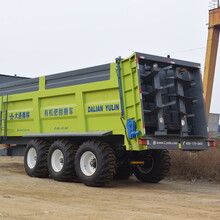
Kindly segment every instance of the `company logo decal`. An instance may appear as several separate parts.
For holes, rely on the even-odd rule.
[[[68,107],[70,108],[61,108],[49,109],[45,109],[44,112],[44,116],[47,117],[53,117],[60,116],[73,115],[74,113],[74,108],[72,107]]]
[[[10,113],[9,116],[10,120],[22,119],[26,119],[30,118],[30,112],[18,112],[14,113]]]
[[[86,111],[91,112],[105,112],[116,111],[120,109],[120,108],[119,104],[115,104],[111,105],[100,105],[92,106],[88,106],[88,110]]]

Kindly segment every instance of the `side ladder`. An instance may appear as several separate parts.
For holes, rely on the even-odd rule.
[[[7,138],[7,125],[8,109],[8,95],[4,96],[2,96],[1,99],[1,104],[0,121],[0,136],[1,140],[6,140]]]

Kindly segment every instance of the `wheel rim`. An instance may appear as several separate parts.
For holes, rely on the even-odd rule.
[[[37,160],[37,153],[35,149],[36,148],[31,147],[28,151],[27,158],[27,164],[30,169],[33,169],[35,167]]]
[[[51,159],[51,163],[52,167],[55,172],[60,172],[62,170],[64,163],[64,157],[62,151],[58,149],[56,149],[52,154]]]
[[[146,155],[146,157],[144,159],[144,165],[142,166],[138,166],[138,168],[140,171],[141,172],[146,174],[151,172],[154,166],[154,159],[152,155]]]
[[[96,172],[97,168],[97,159],[95,155],[91,152],[89,151],[87,151],[83,153],[80,159],[80,165],[81,171],[82,171],[84,175],[89,176],[91,176]]]

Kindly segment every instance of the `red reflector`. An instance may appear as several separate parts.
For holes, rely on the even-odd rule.
[[[209,141],[210,147],[216,147],[216,142],[214,141]]]
[[[171,61],[166,61],[166,63],[175,64],[175,62]]]
[[[145,123],[142,123],[142,127],[145,128]]]
[[[147,145],[147,140],[145,139],[140,139],[138,140],[139,144],[140,145]]]
[[[140,56],[136,56],[136,58],[140,58]]]
[[[142,88],[139,88],[139,92],[142,93]]]

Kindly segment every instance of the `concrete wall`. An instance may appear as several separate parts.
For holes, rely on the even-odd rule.
[[[208,127],[210,132],[216,132],[218,131],[219,121],[219,114],[215,114],[211,113],[209,116]]]

